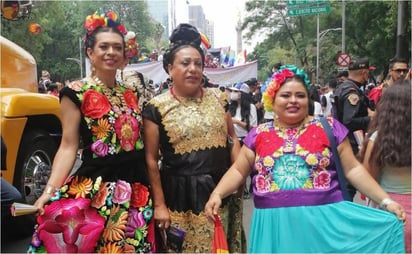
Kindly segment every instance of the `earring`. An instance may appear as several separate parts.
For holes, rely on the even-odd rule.
[[[91,67],[91,75],[92,77],[95,76],[96,72],[95,68],[92,64]]]

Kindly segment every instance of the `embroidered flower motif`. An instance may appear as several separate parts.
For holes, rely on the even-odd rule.
[[[314,178],[313,184],[315,188],[320,189],[326,189],[330,187],[331,178],[329,172],[323,170],[319,172]]]
[[[137,111],[139,110],[138,105],[138,99],[136,95],[136,94],[129,90],[126,90],[123,94],[125,101],[128,107],[129,107]]]
[[[39,223],[38,232],[48,252],[53,253],[73,253],[77,252],[86,253],[92,253],[103,230],[104,226],[104,219],[100,216],[98,214],[95,209],[90,207],[90,199],[78,198],[76,199],[62,199],[58,201],[54,201],[50,205],[45,207],[45,213],[37,218]]]
[[[126,202],[130,201],[131,193],[131,188],[130,183],[127,182],[122,180],[118,180],[116,184],[116,186],[113,197],[112,201],[119,204],[123,204]]]
[[[140,212],[136,209],[131,208],[129,211],[129,216],[125,234],[127,238],[128,237],[136,239],[139,243],[144,237],[144,232],[147,228],[145,218],[144,220],[143,214],[144,213]]]
[[[115,131],[117,136],[120,140],[120,144],[122,149],[126,151],[130,151],[134,149],[135,145],[136,142],[139,137],[139,124],[136,118],[134,118],[127,114],[121,114],[116,120],[114,124]]]
[[[80,91],[77,96],[82,103],[81,109],[85,117],[86,122],[93,135],[91,149],[93,153],[93,158],[104,157],[110,154],[116,154],[122,151],[129,151],[143,148],[142,138],[140,134],[140,128],[142,119],[140,113],[137,96],[134,92],[121,85],[116,86],[111,92],[115,91],[110,100],[106,97],[104,89],[100,86],[85,79]]]
[[[124,237],[127,221],[128,213],[124,209],[120,209],[120,208],[121,207],[116,205],[111,208],[110,215],[109,219],[103,233],[103,240],[106,242],[110,242],[119,241],[123,239]]]
[[[83,100],[81,107],[81,110],[86,117],[89,117],[95,119],[101,118],[104,115],[108,113],[111,107],[109,102],[107,98],[102,94],[93,90],[88,90],[84,93]]]
[[[117,243],[115,242],[111,243],[106,243],[99,249],[98,253],[123,253],[121,246],[117,245]]]
[[[316,124],[310,124],[307,128],[305,132],[299,137],[297,142],[299,143],[302,148],[309,151],[309,153],[321,153],[325,148],[329,147],[329,140],[323,128]],[[316,142],[313,141],[316,140]]]
[[[133,183],[132,186],[132,191],[131,206],[137,208],[145,206],[149,198],[149,192],[147,187],[140,183]]]
[[[108,183],[109,182],[106,182],[101,185],[98,191],[93,198],[92,203],[91,201],[91,206],[96,208],[99,209],[104,205],[105,205],[106,199],[110,193],[108,187],[107,189]]]
[[[93,153],[100,157],[104,157],[108,154],[109,148],[109,146],[101,140],[99,139],[91,145],[91,149]]]
[[[264,157],[270,155],[271,155],[281,147],[283,143],[283,139],[278,136],[275,131],[272,130],[259,133],[256,139],[256,152],[260,157]]]
[[[100,118],[102,119],[98,119],[97,124],[96,126],[92,126],[92,132],[94,136],[95,136],[99,139],[103,139],[107,136],[111,126],[107,120],[108,119]]]
[[[255,180],[257,192],[262,193],[264,193],[269,192],[270,188],[270,183],[265,177],[261,175],[257,175],[255,178]]]
[[[301,188],[305,183],[307,179],[310,175],[310,172],[304,160],[298,156],[291,154],[287,154],[277,160],[275,165],[275,169],[273,173],[274,180],[278,184],[281,189],[290,190]]]
[[[76,176],[75,177],[71,183],[69,189],[67,193],[73,195],[75,195],[75,198],[79,198],[80,197],[85,198],[87,194],[89,194],[93,187],[93,180],[92,182],[91,178],[88,178]]]
[[[80,91],[83,85],[83,83],[79,81],[74,81],[70,83],[68,87],[77,92]]]

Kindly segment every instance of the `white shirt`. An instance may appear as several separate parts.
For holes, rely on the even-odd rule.
[[[254,104],[250,104],[250,114],[249,119],[250,127],[253,127],[257,126],[257,113],[256,108]],[[237,124],[234,124],[235,134],[236,132],[237,137],[242,138],[243,138],[248,134],[248,130],[244,129],[244,128]],[[240,113],[241,107],[237,107],[235,116],[232,118],[239,120],[241,120],[241,111]]]

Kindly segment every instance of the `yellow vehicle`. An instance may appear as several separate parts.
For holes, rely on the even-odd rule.
[[[61,138],[60,105],[57,97],[50,95],[37,93],[38,88],[37,79],[37,68],[35,58],[24,49],[0,35],[1,53],[1,86],[0,90],[1,110],[1,134],[7,147],[7,170],[2,171],[2,177],[18,189],[28,203],[33,203],[42,192],[47,182],[50,172],[52,163]]]

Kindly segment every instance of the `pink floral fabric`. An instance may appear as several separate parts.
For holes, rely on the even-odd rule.
[[[60,190],[56,192],[49,204],[45,206],[45,213],[37,218],[38,224],[33,236],[28,252],[33,253],[41,252],[58,253],[124,253],[149,252],[153,251],[154,238],[153,209],[148,188],[140,183],[130,183],[120,180],[116,182],[102,182],[102,178],[98,177],[93,183],[90,178],[75,176],[68,181]]]

